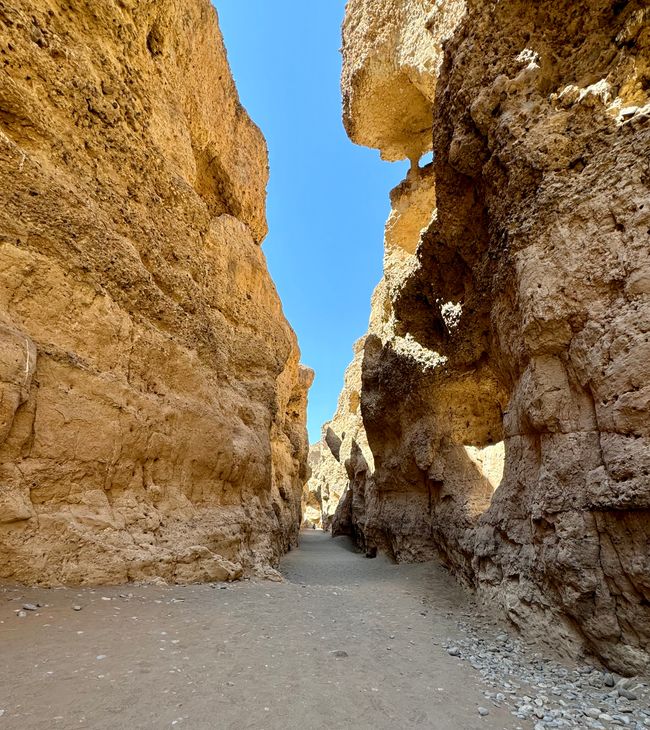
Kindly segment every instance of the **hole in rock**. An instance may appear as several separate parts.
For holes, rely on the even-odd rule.
[[[487,510],[494,494],[502,482],[505,463],[505,445],[503,441],[495,443],[489,443],[483,446],[467,445],[463,446],[466,457],[475,471],[470,477],[473,483],[468,508],[477,516]]]
[[[451,334],[459,325],[462,315],[462,305],[461,301],[456,303],[449,301],[440,306],[440,312],[445,325],[447,329]]]
[[[435,152],[431,151],[422,156],[419,161],[419,168],[423,168],[430,164],[434,161],[435,157]]]
[[[151,55],[154,56],[161,55],[163,51],[163,43],[164,41],[162,33],[157,23],[155,22],[147,36],[147,47]]]

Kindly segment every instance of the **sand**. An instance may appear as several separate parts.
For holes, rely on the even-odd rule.
[[[470,666],[448,655],[441,643],[458,634],[456,621],[471,614],[473,603],[438,564],[395,565],[385,558],[368,559],[356,552],[346,538],[333,538],[317,530],[302,533],[300,549],[292,551],[282,562],[283,582],[256,581],[196,586],[128,586],[93,589],[0,589],[0,729],[92,728],[113,730],[138,728],[245,729],[372,729],[431,728],[437,730],[463,730],[530,727],[504,710],[486,703],[479,676]],[[43,604],[20,619],[15,613],[24,603]],[[479,716],[478,706],[489,707],[488,717]]]

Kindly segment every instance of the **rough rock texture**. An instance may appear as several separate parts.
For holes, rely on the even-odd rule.
[[[320,487],[320,483],[312,478],[314,473],[314,469],[318,467],[321,461],[321,453],[320,442],[310,446],[308,455],[309,477],[303,488],[301,505],[302,517],[302,527],[309,528],[322,528],[322,500]]]
[[[239,103],[214,11],[208,0],[124,0],[86,1],[0,0],[0,579],[47,583],[116,582],[156,578],[177,581],[231,578],[254,571],[265,573],[297,539],[302,487],[307,475],[306,394],[313,375],[300,366],[296,338],[285,320],[259,245],[265,234],[266,147],[261,134]]]
[[[344,386],[339,397],[337,408],[332,420],[323,425],[321,441],[310,448],[310,463],[312,471],[307,487],[312,494],[317,495],[321,510],[321,524],[324,529],[332,529],[334,535],[351,532],[352,526],[350,508],[346,509],[344,518],[337,509],[344,494],[350,500],[354,492],[360,500],[359,509],[354,511],[355,519],[360,515],[363,501],[363,490],[366,474],[372,470],[372,456],[365,437],[360,408],[361,368],[365,338],[355,344],[355,357],[344,375]],[[363,531],[359,530],[355,534],[358,540],[362,539]],[[353,492],[354,484],[358,485],[357,491]]]
[[[374,314],[388,325],[365,340],[360,412],[375,466],[355,523],[363,526],[362,542],[391,551],[398,559],[424,559],[440,553],[462,579],[499,603],[523,632],[575,650],[576,642],[622,673],[648,669],[650,654],[650,392],[647,375],[650,346],[650,13],[644,1],[489,2],[485,0],[349,0],[344,28],[344,111],[346,126],[354,141],[379,147],[386,158],[415,158],[431,144],[436,201],[419,244],[411,236],[417,225],[408,224],[408,246],[389,244],[391,225],[387,230],[385,298]],[[405,186],[427,176],[413,166]]]
[[[345,125],[349,135],[356,143],[380,149],[383,159],[398,160],[408,157],[416,159],[431,148],[431,101],[435,92],[436,79],[442,60],[442,44],[450,37],[464,10],[464,3],[453,0],[349,0],[343,26],[343,61],[342,82]],[[426,27],[431,34],[422,33]]]

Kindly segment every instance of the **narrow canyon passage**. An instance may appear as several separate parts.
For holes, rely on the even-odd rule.
[[[163,587],[149,586],[84,589],[2,589],[0,616],[2,663],[0,671],[0,703],[2,728],[163,728],[167,727],[208,728],[436,728],[436,730],[529,727],[487,702],[478,672],[447,653],[442,644],[457,633],[457,621],[469,608],[464,594],[444,571],[431,564],[395,566],[385,559],[368,560],[354,550],[346,538],[331,539],[327,533],[307,531],[302,536],[300,549],[290,552],[281,565],[286,581]],[[14,611],[27,602],[44,606],[17,621]],[[480,705],[491,708],[488,717],[478,715]]]
[[[0,730],[160,728],[527,730],[650,730],[650,4],[645,0],[511,0],[362,0],[285,4],[212,0],[0,0]]]

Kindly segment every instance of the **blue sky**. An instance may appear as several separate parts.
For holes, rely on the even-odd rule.
[[[353,145],[346,136],[341,120],[340,69],[340,29],[346,0],[216,0],[220,23],[241,100],[266,137],[269,148],[271,177],[268,192],[269,233],[263,247],[287,317],[298,335],[303,362],[316,370],[316,379],[310,392],[308,422],[311,443],[319,439],[321,424],[333,416],[345,368],[352,358],[352,344],[366,332],[372,291],[382,275],[383,228],[389,212],[389,191],[406,175],[407,163],[390,164],[381,161],[378,152]]]

